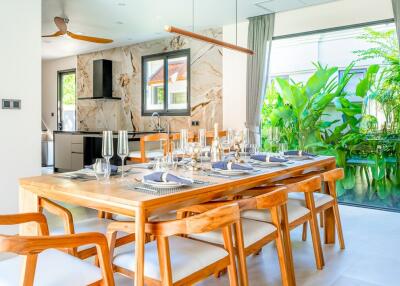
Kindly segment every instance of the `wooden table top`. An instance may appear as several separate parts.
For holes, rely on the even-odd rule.
[[[104,184],[100,183],[95,180],[87,181],[81,181],[62,178],[59,174],[45,175],[20,179],[19,182],[22,189],[32,192],[39,196],[55,200],[61,201],[92,208],[130,216],[134,216],[135,209],[139,207],[146,209],[147,215],[161,213],[192,204],[200,203],[232,194],[269,182],[278,180],[308,170],[331,168],[335,167],[335,157],[319,156],[310,160],[298,161],[286,167],[270,168],[264,168],[257,172],[245,176],[230,178],[215,177],[202,175],[198,172],[179,170],[170,172],[204,181],[210,182],[210,184],[199,185],[195,188],[184,189],[178,192],[166,195],[162,195],[158,196],[137,191],[127,188],[125,184],[117,179],[111,179],[111,184]],[[135,180],[135,178],[141,178],[146,174],[153,171],[136,168],[132,165],[128,165],[134,169],[138,173],[127,176],[127,180]]]

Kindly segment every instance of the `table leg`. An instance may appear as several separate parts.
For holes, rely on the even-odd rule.
[[[144,258],[145,252],[144,254],[145,240],[145,229],[146,215],[145,211],[141,208],[137,208],[135,218],[135,258],[136,262],[135,277],[135,286],[144,286]]]
[[[37,195],[30,191],[21,187],[20,186],[19,193],[19,210],[21,213],[34,212],[39,212],[39,199]],[[22,235],[35,235],[35,236],[39,234],[39,229],[37,223],[32,222],[34,223],[28,223],[20,225],[19,230],[19,234]]]
[[[328,208],[330,209],[325,210],[324,215],[324,232],[325,244],[334,244],[335,242],[335,220],[333,210],[333,208]]]

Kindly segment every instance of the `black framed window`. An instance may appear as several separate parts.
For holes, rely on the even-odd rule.
[[[176,51],[146,56],[142,56],[142,116],[149,116],[156,112],[162,115],[177,115],[185,116],[190,115],[190,49]]]

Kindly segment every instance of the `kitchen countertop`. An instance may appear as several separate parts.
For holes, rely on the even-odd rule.
[[[69,134],[78,135],[102,135],[102,131],[62,131],[56,130],[58,131],[53,131],[54,134],[59,133]],[[158,133],[157,131],[128,131],[128,135],[132,135],[151,134]],[[114,134],[118,134],[118,131],[113,131]]]

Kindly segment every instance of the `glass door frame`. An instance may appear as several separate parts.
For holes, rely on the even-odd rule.
[[[70,69],[57,71],[57,131],[61,131],[63,130],[62,121],[62,90],[63,88],[62,83],[62,79],[63,75],[74,74],[75,74],[75,108],[74,112],[75,112],[74,116],[75,120],[75,130],[76,128],[77,119],[76,116],[76,69],[74,68]]]

